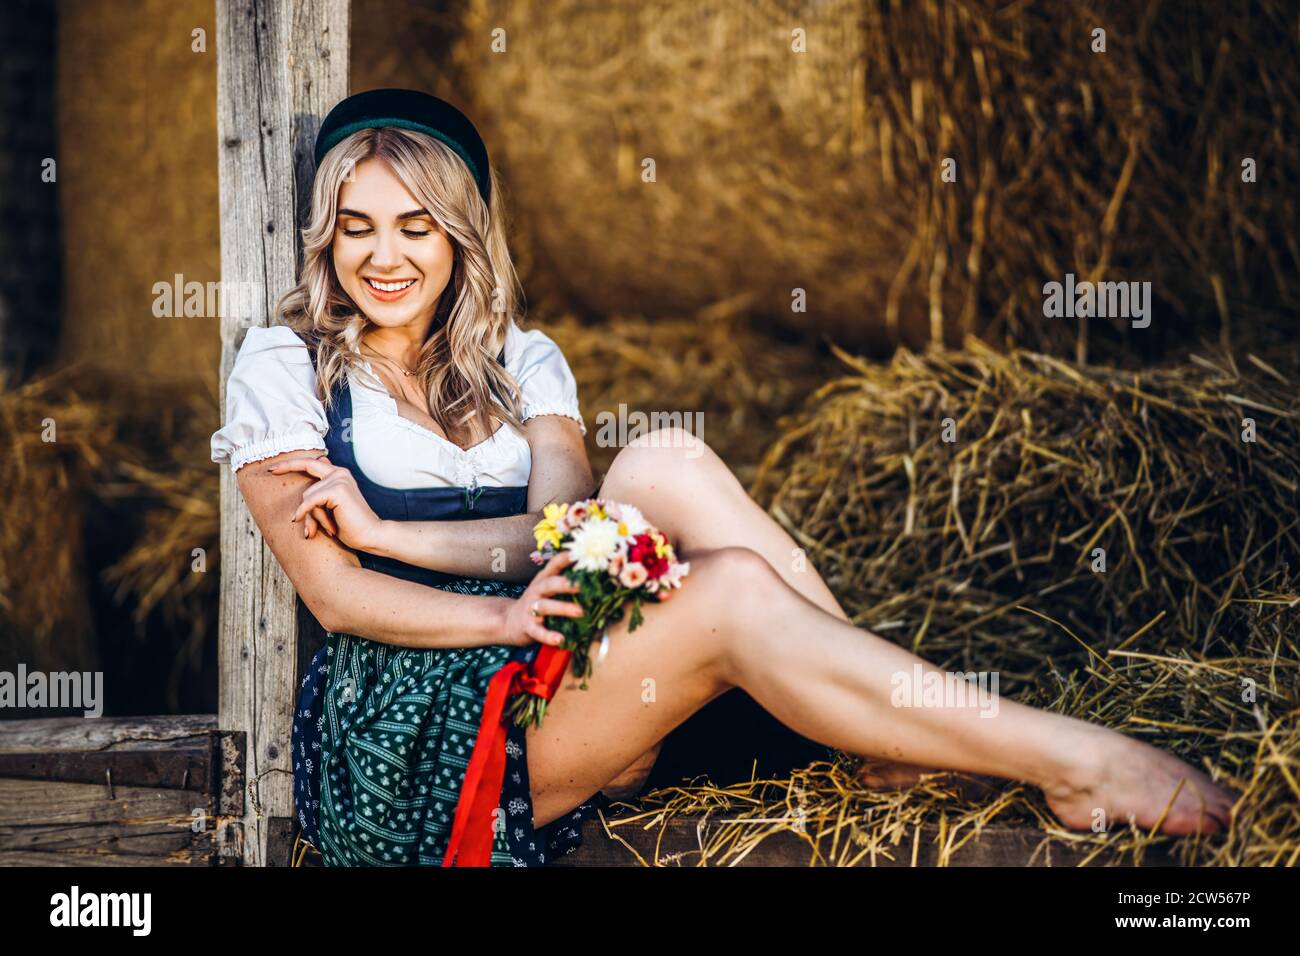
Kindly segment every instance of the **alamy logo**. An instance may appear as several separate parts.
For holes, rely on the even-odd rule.
[[[151,930],[151,893],[81,893],[78,886],[73,885],[69,893],[56,893],[51,898],[50,924],[55,927],[132,927],[134,936],[148,936]]]
[[[1132,318],[1132,328],[1142,329],[1150,326],[1151,282],[1081,282],[1076,285],[1074,273],[1067,273],[1064,284],[1051,280],[1043,286],[1044,301],[1043,312],[1047,318],[1074,317],[1109,317]]]
[[[102,694],[103,672],[28,672],[25,664],[20,663],[16,672],[0,671],[0,709],[12,707],[23,708],[83,708],[85,717],[96,718],[102,715]]]
[[[918,662],[910,671],[896,671],[891,678],[891,705],[897,707],[958,708],[972,707],[980,709],[980,717],[995,717],[998,712],[999,672],[953,672],[925,671]]]
[[[617,412],[601,411],[596,416],[597,431],[596,442],[598,447],[623,447],[646,435],[648,447],[683,447],[687,449],[684,457],[691,459],[700,457],[703,453],[703,412],[671,412],[655,411],[648,414],[639,410],[628,412],[626,403],[620,403]]]

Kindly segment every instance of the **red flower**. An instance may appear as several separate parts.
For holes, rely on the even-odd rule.
[[[657,556],[654,539],[648,534],[642,534],[635,537],[629,548],[629,561],[641,563],[646,569],[648,579],[655,579],[664,575],[669,569],[669,562],[666,557]]]

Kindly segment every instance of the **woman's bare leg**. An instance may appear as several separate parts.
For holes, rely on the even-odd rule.
[[[744,617],[729,619],[719,611],[719,594],[746,575],[747,552],[724,550],[700,557],[692,566],[688,585],[673,594],[670,600],[647,608],[642,625],[629,635],[626,620],[611,627],[607,656],[596,664],[585,691],[570,670],[550,703],[541,728],[528,727],[526,749],[535,826],[542,827],[603,789],[609,792],[611,783],[636,761],[654,749],[660,740],[702,706],[733,687],[726,658],[733,632],[744,624]]]
[[[636,504],[668,535],[684,561],[722,547],[744,547],[761,554],[792,588],[830,615],[848,623],[849,617],[797,542],[752,499],[725,463],[703,440],[680,428],[659,429],[630,442],[616,457],[602,483],[599,496]],[[934,769],[880,759],[864,762],[856,778],[863,784],[875,787],[905,786],[917,782],[921,774]],[[640,757],[604,790],[611,795],[635,793],[648,777],[660,749],[660,743]]]
[[[995,712],[970,706],[900,707],[891,703],[897,674],[944,674],[895,645],[834,618],[789,587],[761,555],[743,548],[724,548],[700,556],[685,587],[669,601],[648,609],[644,625],[629,635],[624,622],[611,629],[610,649],[584,692],[570,674],[553,699],[541,729],[529,728],[527,752],[536,826],[544,826],[588,798],[696,710],[732,686],[742,687],[779,720],[805,736],[848,752],[1026,781],[1042,788],[1055,812],[1069,827],[1088,828],[1100,810],[1108,824],[1133,817],[1138,825],[1175,833],[1216,830],[1228,820],[1232,796],[1194,768],[1154,748],[1096,726],[1001,699]]]
[[[688,560],[707,551],[728,547],[744,547],[761,554],[793,589],[835,618],[848,622],[848,615],[793,538],[752,499],[728,467],[704,441],[679,428],[665,428],[646,434],[629,443],[613,461],[600,487],[599,496],[635,504],[673,541],[681,559]]]

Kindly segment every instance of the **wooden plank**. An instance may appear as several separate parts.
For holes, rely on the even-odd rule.
[[[583,844],[578,850],[554,862],[555,866],[638,866],[637,853],[647,864],[658,860],[661,865],[700,866],[701,848],[723,823],[701,817],[685,816],[664,823],[648,830],[628,825],[619,826],[611,817],[611,830],[619,839],[608,838],[599,819],[587,820],[583,828]],[[1091,851],[1057,847],[1050,850],[1042,846],[1045,836],[1034,828],[990,827],[949,855],[948,866],[982,866],[1077,866]],[[768,836],[737,865],[742,866],[810,866],[815,860],[811,839],[785,830]],[[918,840],[916,866],[927,867],[938,865],[937,828],[923,827]],[[868,855],[857,864],[863,866],[912,866],[912,844],[910,838],[900,846],[888,848],[894,859],[878,855],[873,862]],[[1176,862],[1165,848],[1151,848],[1144,859],[1144,866],[1174,866]]]
[[[109,751],[0,754],[0,778],[39,780],[73,783],[110,783],[119,786],[210,792],[209,748],[206,739],[191,747],[134,751],[121,750]]]
[[[215,864],[221,866],[242,866],[244,857],[243,838],[243,817],[245,802],[246,735],[241,732],[221,732],[212,736],[215,753],[212,762],[214,776],[212,788],[217,829],[216,840],[217,844]]]
[[[244,809],[244,734],[216,730],[215,715],[85,719],[64,717],[0,723],[0,865],[226,865],[242,863],[241,826]]]
[[[217,715],[206,714],[87,719],[83,717],[71,717],[0,721],[0,753],[111,750],[119,749],[142,750],[173,747],[180,743],[195,743],[206,739],[209,733],[217,729]]]
[[[113,865],[126,858],[147,864],[208,865],[213,861],[215,831],[211,795],[178,789],[170,790],[77,783],[0,779],[0,865]]]
[[[275,300],[294,285],[299,254],[298,227],[303,224],[313,168],[312,145],[323,114],[347,93],[349,0],[219,0],[217,7],[219,178],[220,182],[222,282],[233,289],[256,288],[261,291],[252,316],[222,314],[222,408],[226,382],[247,326],[268,326]],[[222,573],[219,620],[219,726],[247,734],[247,798],[240,833],[229,827],[221,839],[240,843],[244,861],[255,866],[265,863],[269,817],[292,817],[291,730],[296,668],[296,603],[293,588],[255,526],[228,467],[220,476]]]

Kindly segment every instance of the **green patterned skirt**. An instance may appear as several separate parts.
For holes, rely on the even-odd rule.
[[[321,702],[323,717],[320,758],[319,847],[326,866],[440,866],[449,840],[461,787],[476,741],[484,701],[491,678],[507,661],[533,654],[539,645],[523,648],[500,645],[438,649],[416,649],[381,643],[347,634],[327,634],[328,673]],[[521,727],[510,736],[508,775],[520,789],[505,800],[521,820],[504,813],[493,840],[491,866],[529,865],[519,857],[539,850],[531,862],[545,862],[546,840],[533,831]],[[442,587],[456,592],[517,597],[525,586],[486,579],[464,579]],[[583,818],[608,801],[584,804],[570,817],[555,821],[576,838]]]

